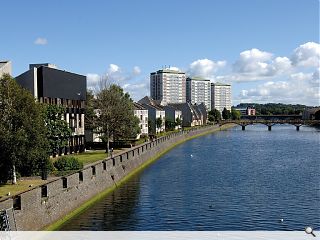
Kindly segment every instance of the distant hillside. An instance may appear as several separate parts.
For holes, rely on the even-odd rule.
[[[290,104],[274,103],[261,104],[255,103],[242,103],[236,106],[237,107],[241,108],[245,108],[248,106],[254,106],[256,110],[256,115],[297,115],[302,114],[303,111],[307,108],[313,108],[305,105],[296,104],[294,105]]]

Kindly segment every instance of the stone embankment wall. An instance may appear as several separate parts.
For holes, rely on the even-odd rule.
[[[216,130],[218,126],[207,126],[196,129],[174,133],[167,136],[161,137],[152,142],[147,142],[120,154],[116,155],[112,158],[108,158],[87,166],[82,170],[47,183],[6,199],[0,200],[0,209],[13,209],[14,220],[10,222],[15,222],[15,230],[39,230],[59,220],[72,211],[79,207],[87,201],[103,191],[114,186],[122,179],[131,173],[156,155],[166,150],[176,143],[197,135]]]

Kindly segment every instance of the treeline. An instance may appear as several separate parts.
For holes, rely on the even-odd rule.
[[[245,108],[249,106],[254,107],[256,110],[256,115],[300,115],[307,108],[311,108],[305,105],[296,104],[292,105],[292,104],[272,103],[263,104],[253,103],[241,103],[235,107],[240,108]]]
[[[220,110],[214,109],[209,111],[208,114],[208,121],[213,122],[218,122],[222,120],[222,119],[226,120],[230,119],[235,120],[240,119],[241,115],[240,111],[236,110],[235,108],[231,108],[231,111],[230,111],[225,108],[224,108],[221,115]]]

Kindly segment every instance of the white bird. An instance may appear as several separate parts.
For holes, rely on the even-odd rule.
[[[280,221],[281,223],[285,220],[281,218]]]
[[[191,153],[190,155],[191,159],[193,156]]]

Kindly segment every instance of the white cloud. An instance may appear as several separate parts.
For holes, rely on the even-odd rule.
[[[86,75],[87,79],[87,88],[89,89],[93,89],[98,86],[101,78],[100,75],[93,73],[89,73]]]
[[[315,72],[313,74],[313,80],[319,80],[320,78],[320,68],[317,68]]]
[[[127,83],[122,86],[124,90],[130,94],[131,98],[137,101],[144,97],[144,96],[149,95],[149,78],[147,77],[143,79],[133,83]]]
[[[285,57],[278,57],[274,58],[272,53],[267,52],[254,48],[253,49],[244,51],[240,53],[239,59],[233,64],[233,72],[235,72],[227,77],[234,81],[253,81],[258,80],[269,79],[272,77],[290,72],[291,68],[291,62],[289,58]]]
[[[34,44],[39,45],[44,45],[48,44],[48,42],[46,38],[42,38],[41,37],[37,38],[34,42]]]
[[[118,65],[114,64],[110,64],[108,69],[108,73],[112,74],[113,73],[119,72],[120,71],[120,67]]]
[[[306,43],[301,45],[297,48],[295,49],[293,54],[291,58],[292,64],[296,66],[309,67],[319,67],[320,55],[320,44],[313,42],[308,42]]]
[[[317,73],[306,73],[298,72],[290,75],[286,81],[269,81],[259,85],[254,88],[241,90],[237,100],[241,102],[259,102],[263,103],[268,102],[294,103],[298,103],[303,104],[316,106],[319,105],[320,98],[319,89],[320,91],[319,79],[317,79]]]
[[[226,65],[226,61],[217,61],[217,62],[207,59],[200,59],[191,63],[187,72],[192,76],[197,76],[211,79],[214,78],[214,73],[217,72],[218,69],[222,68]]]
[[[134,66],[133,70],[133,74],[135,75],[139,75],[141,72],[141,70],[139,66]]]
[[[114,82],[118,84],[123,84],[124,81],[127,81],[132,79],[135,77],[136,77],[141,74],[141,70],[139,66],[134,66],[131,72],[128,72],[124,70],[119,66],[115,64],[110,64],[105,74],[104,78],[108,78],[110,80],[108,81]]]
[[[131,72],[124,71],[121,67],[115,64],[110,64],[107,69],[105,73],[101,75],[96,73],[87,73],[87,88],[94,90],[99,90],[102,84],[108,83],[106,84],[114,83],[120,85],[125,91],[129,92],[130,96],[136,99],[142,95],[144,96],[148,94],[148,85],[149,83],[145,80],[141,81],[137,81],[137,76],[139,76],[141,72],[140,68],[136,65]],[[149,82],[149,77],[148,80]]]
[[[168,67],[170,68],[166,68],[168,69],[176,71],[181,71],[181,69],[177,67],[173,66]]]

